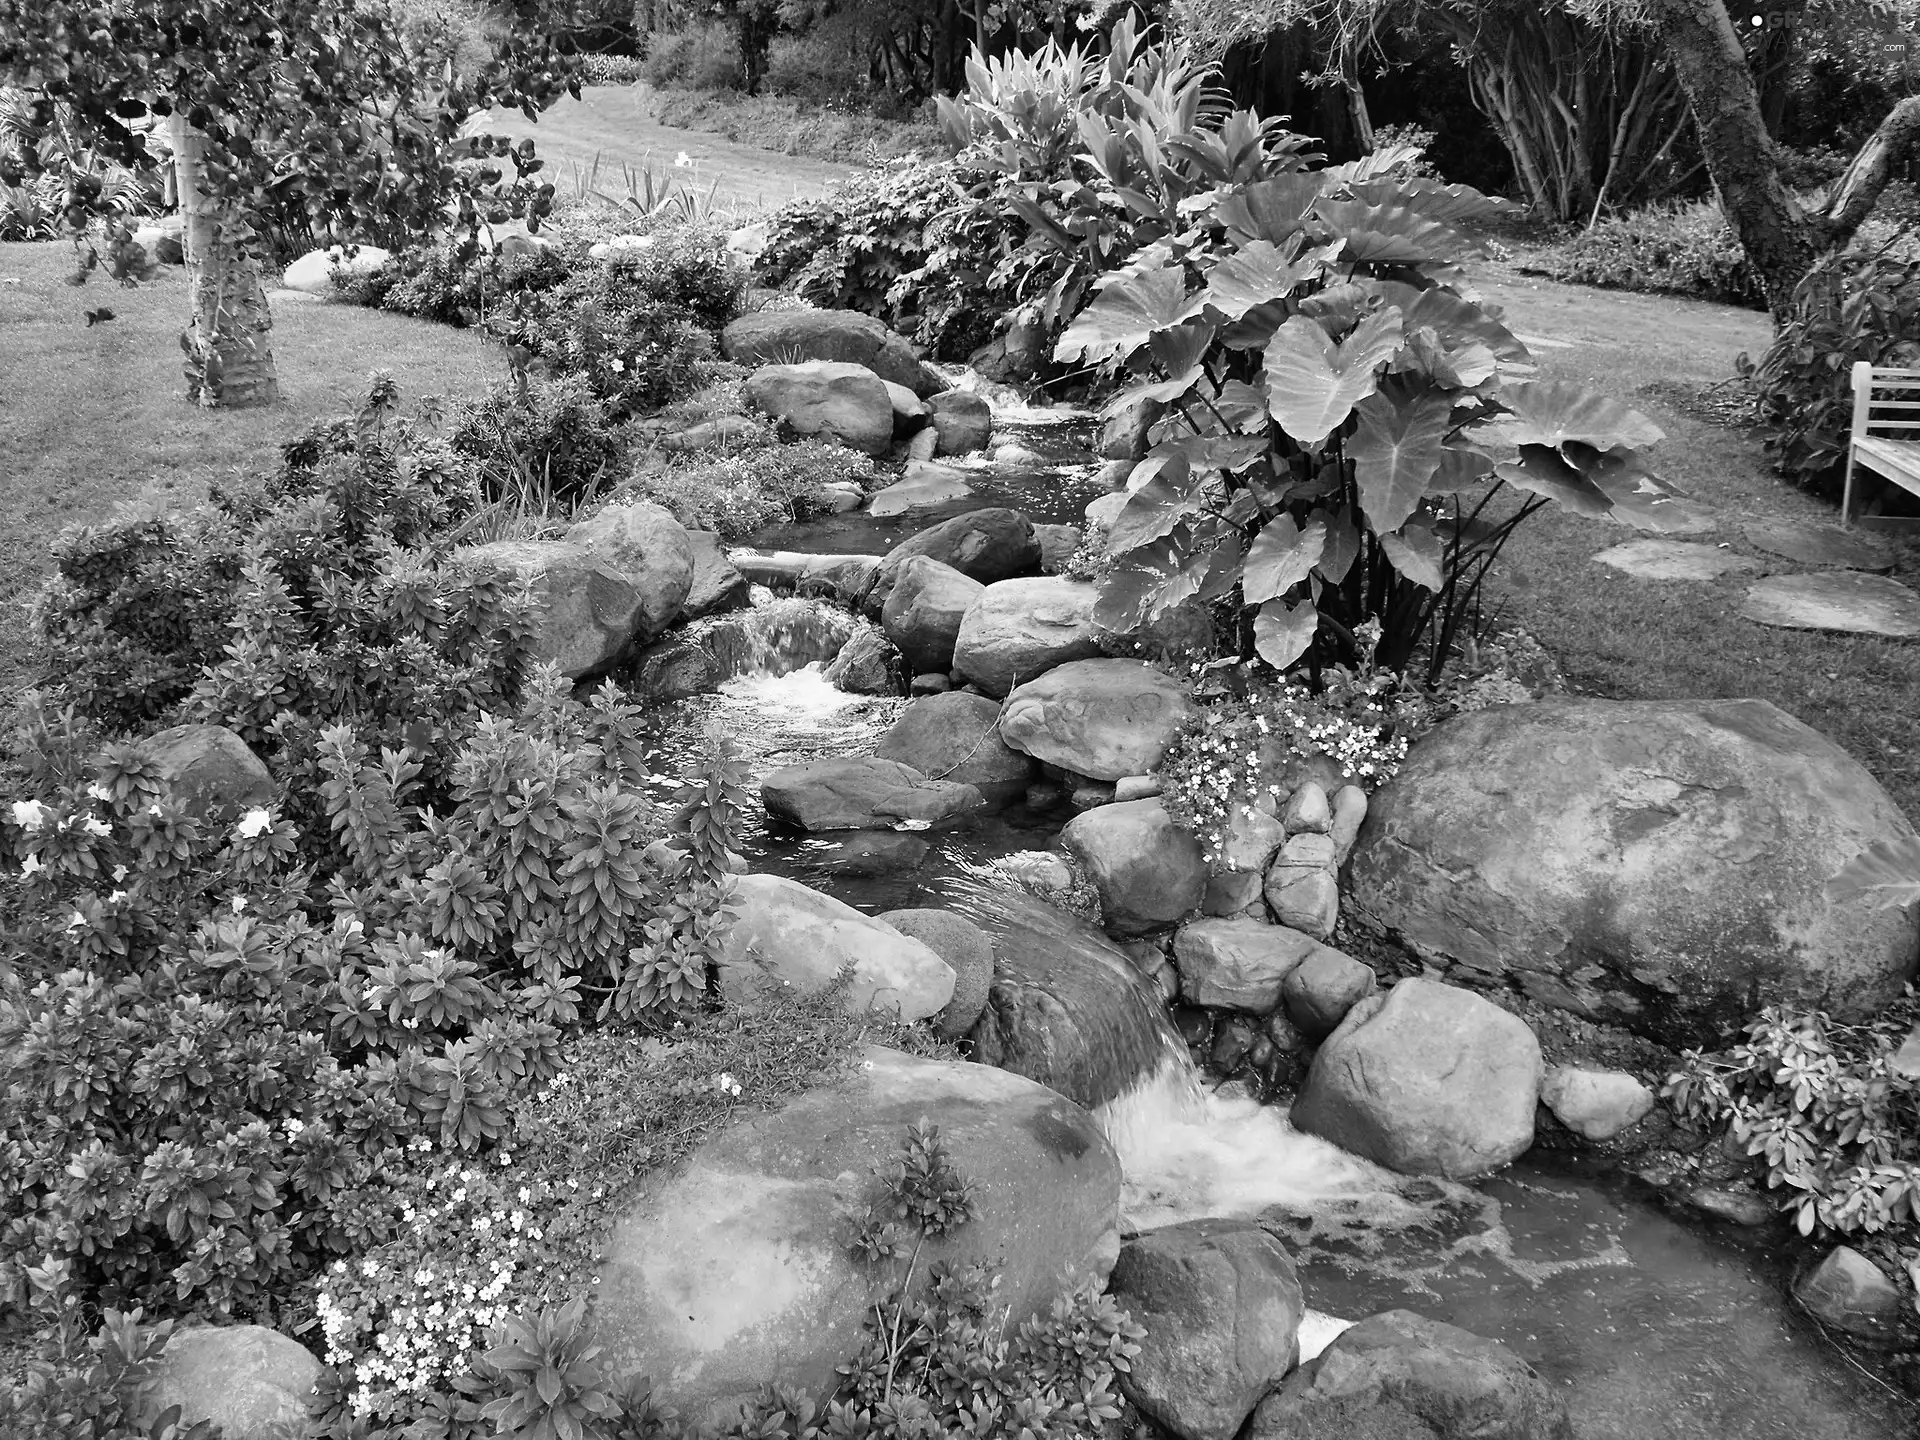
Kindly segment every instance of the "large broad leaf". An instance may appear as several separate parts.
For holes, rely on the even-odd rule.
[[[1360,551],[1361,537],[1350,510],[1345,506],[1326,518],[1327,542],[1316,568],[1317,573],[1329,584],[1338,585],[1343,581]]]
[[[1278,246],[1265,240],[1254,240],[1215,266],[1206,276],[1206,288],[1188,304],[1189,315],[1211,311],[1228,321],[1238,320],[1253,308],[1288,298],[1303,282],[1317,277],[1334,255],[1328,248],[1301,253],[1303,237],[1295,236]]]
[[[1474,449],[1449,445],[1443,449],[1439,465],[1426,487],[1429,496],[1454,495],[1477,489],[1485,483],[1494,467],[1492,458]]]
[[[1399,531],[1379,535],[1379,542],[1389,561],[1399,573],[1416,584],[1436,593],[1444,587],[1443,542],[1430,525],[1416,521],[1410,522]]]
[[[1230,380],[1221,386],[1213,401],[1213,407],[1232,430],[1244,433],[1264,433],[1269,419],[1268,407],[1265,395],[1258,389],[1240,380]]]
[[[1501,388],[1501,399],[1513,413],[1517,425],[1506,433],[1515,444],[1555,446],[1578,442],[1605,452],[1622,446],[1637,447],[1649,446],[1664,438],[1664,433],[1644,415],[1602,393],[1574,382],[1529,380],[1512,382]]]
[[[1501,362],[1488,347],[1474,340],[1452,349],[1430,325],[1408,328],[1406,349],[1393,365],[1394,371],[1422,374],[1443,388],[1463,391],[1476,389],[1499,372]]]
[[[1259,604],[1280,596],[1307,577],[1321,557],[1327,539],[1327,525],[1323,519],[1311,519],[1303,530],[1288,515],[1280,515],[1271,521],[1256,537],[1245,559],[1243,585],[1246,603]]]
[[[1174,329],[1157,332],[1149,338],[1148,345],[1154,359],[1167,374],[1174,375],[1200,366],[1217,335],[1216,327],[1209,324],[1190,321]]]
[[[1558,450],[1542,445],[1528,444],[1519,447],[1517,459],[1496,465],[1494,473],[1513,487],[1558,502],[1577,514],[1590,517],[1604,516],[1612,509],[1612,500],[1605,492],[1566,461]]]
[[[1346,445],[1346,453],[1354,462],[1360,505],[1368,522],[1377,533],[1397,531],[1414,512],[1441,460],[1453,405],[1447,395],[1423,386],[1410,392],[1398,382],[1391,389],[1367,397],[1356,406],[1357,429]]]
[[[1333,285],[1301,300],[1298,304],[1299,313],[1318,320],[1331,332],[1351,327],[1376,306],[1379,291],[1372,283],[1348,281]]]
[[[1066,363],[1081,359],[1097,363],[1112,358],[1130,356],[1158,332],[1176,327],[1183,318],[1187,297],[1183,270],[1175,265],[1121,278],[1106,287],[1067,329],[1056,346],[1055,359]]]
[[[1165,537],[1194,512],[1200,487],[1199,479],[1186,465],[1170,465],[1132,493],[1106,536],[1109,554],[1119,556]]]
[[[1315,213],[1343,245],[1342,258],[1351,263],[1382,265],[1414,265],[1453,261],[1478,252],[1479,247],[1464,235],[1409,208],[1396,205],[1376,206],[1360,201],[1340,201],[1323,198],[1315,204]]]
[[[1393,358],[1403,344],[1400,311],[1390,307],[1367,318],[1337,347],[1317,322],[1297,316],[1279,329],[1265,351],[1264,379],[1269,409],[1288,435],[1301,445],[1318,446],[1350,416],[1356,404],[1376,389],[1378,369]]]
[[[1158,458],[1179,457],[1198,470],[1238,472],[1266,455],[1270,449],[1264,437],[1208,433],[1183,435],[1156,443],[1149,454]]]
[[[1115,634],[1126,634],[1144,621],[1178,573],[1187,556],[1180,536],[1169,536],[1131,552],[1108,572],[1101,582],[1093,616],[1096,625]]]
[[[1377,291],[1402,310],[1407,329],[1430,325],[1450,348],[1457,348],[1468,339],[1484,345],[1502,360],[1525,363],[1533,359],[1524,344],[1486,310],[1450,290],[1436,286],[1422,289],[1398,280],[1375,281]]]
[[[1279,176],[1244,187],[1219,205],[1217,215],[1234,239],[1243,245],[1258,240],[1279,244],[1303,230],[1305,217],[1328,183],[1320,174],[1303,172]]]
[[[1827,901],[1839,904],[1863,902],[1868,909],[1898,908],[1920,903],[1920,838],[1902,838],[1879,841],[1858,855],[1825,884],[1824,890]]]
[[[1631,450],[1600,451],[1575,442],[1561,447],[1560,456],[1586,479],[1606,494],[1612,502],[1611,517],[1633,528],[1655,534],[1667,534],[1684,527],[1698,512],[1685,503],[1687,496],[1653,472],[1639,452]]]
[[[1376,206],[1398,204],[1413,209],[1433,220],[1445,223],[1483,222],[1521,213],[1523,207],[1503,198],[1489,196],[1468,186],[1419,178],[1406,180],[1379,179],[1354,182],[1345,187],[1355,198]]]
[[[1255,647],[1260,657],[1277,670],[1284,671],[1303,656],[1312,643],[1318,626],[1318,614],[1311,600],[1303,600],[1291,606],[1280,600],[1270,600],[1257,612],[1254,624]]]

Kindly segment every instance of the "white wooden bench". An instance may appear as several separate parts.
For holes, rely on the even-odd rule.
[[[1854,402],[1841,516],[1843,527],[1853,524],[1853,492],[1856,467],[1863,468],[1916,495],[1920,495],[1920,370],[1875,367],[1863,360],[1854,365],[1851,373]],[[1920,520],[1895,517],[1862,517],[1878,528],[1920,527]]]

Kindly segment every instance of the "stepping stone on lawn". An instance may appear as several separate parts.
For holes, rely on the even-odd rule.
[[[1768,577],[1751,586],[1740,611],[1746,617],[1769,626],[1826,630],[1904,638],[1920,638],[1920,595],[1891,578],[1848,571],[1829,571],[1812,574]]]
[[[1829,526],[1798,523],[1790,520],[1758,520],[1743,525],[1743,533],[1748,541],[1763,551],[1805,564],[1884,573],[1893,567],[1893,554],[1885,544],[1874,537]]]
[[[1646,539],[1621,544],[1598,553],[1592,559],[1637,578],[1662,581],[1710,581],[1731,573],[1753,573],[1763,568],[1753,559],[1710,545],[1661,539]]]

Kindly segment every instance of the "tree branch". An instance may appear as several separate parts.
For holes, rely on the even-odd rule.
[[[1821,215],[1815,220],[1824,250],[1845,246],[1870,213],[1898,167],[1910,156],[1920,156],[1920,96],[1910,96],[1896,105],[1850,163]]]

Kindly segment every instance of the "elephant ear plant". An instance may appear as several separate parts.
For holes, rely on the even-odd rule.
[[[1398,673],[1423,657],[1429,684],[1437,680],[1493,562],[1519,523],[1549,503],[1651,529],[1655,508],[1673,495],[1651,475],[1642,452],[1662,435],[1642,414],[1577,384],[1535,379],[1525,346],[1462,289],[1458,262],[1476,248],[1458,226],[1500,206],[1468,189],[1382,172],[1379,160],[1223,184],[1180,201],[1178,229],[1156,222],[1159,236],[1099,282],[1097,296],[1060,337],[1055,359],[1100,364],[1121,383],[1106,413],[1151,407],[1153,447],[1128,478],[1129,500],[1113,524],[1097,619],[1122,632],[1190,601],[1236,603],[1240,652],[1283,671],[1304,664],[1311,678],[1361,659],[1360,626],[1380,623],[1375,663]]]

